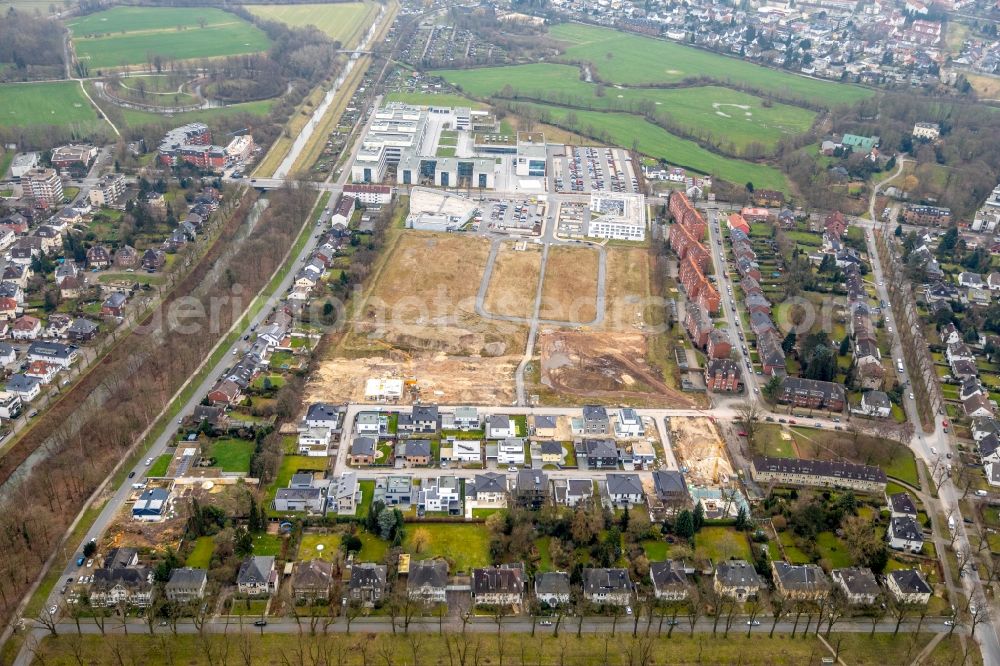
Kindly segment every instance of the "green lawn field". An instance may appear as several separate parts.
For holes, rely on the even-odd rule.
[[[635,141],[638,151],[652,157],[666,159],[669,163],[720,177],[734,183],[752,182],[755,187],[787,191],[788,187],[786,179],[780,171],[767,165],[755,164],[712,153],[692,141],[682,139],[643,119],[629,114],[591,111],[571,111],[565,108],[531,104],[540,112],[548,112],[551,120],[541,120],[572,130],[608,143],[630,148]],[[575,114],[577,121],[575,126],[570,126],[567,122],[568,113]]]
[[[838,647],[842,662],[854,666],[885,666],[909,663],[929,645],[934,634],[900,632],[898,636],[882,633],[871,638],[867,632],[839,633],[837,625],[825,641],[802,629],[807,622],[803,619],[796,639],[779,633],[769,638],[767,620],[747,638],[747,628],[739,621],[726,637],[720,624],[717,637],[706,633],[688,636],[685,619],[669,639],[665,626],[661,633],[654,622],[647,638],[632,638],[632,622],[621,620],[617,638],[586,633],[576,639],[573,622],[564,622],[564,636],[504,633],[504,659],[500,658],[496,635],[477,632],[469,643],[476,656],[465,663],[490,664],[503,663],[588,666],[625,663],[647,640],[650,658],[643,661],[658,664],[741,664],[745,666],[778,666],[816,664]],[[436,632],[419,632],[419,645],[410,635],[356,631],[351,635],[307,631],[282,633],[248,631],[240,634],[247,642],[231,638],[233,633],[183,634],[169,637],[169,653],[163,649],[163,636],[152,636],[140,631],[131,631],[128,636],[87,634],[81,638],[67,629],[55,637],[44,636],[35,652],[35,662],[54,666],[107,663],[112,648],[127,663],[140,663],[150,666],[173,664],[197,665],[223,663],[209,654],[230,654],[232,661],[257,666],[297,662],[298,655],[332,652],[343,666],[383,663],[432,665],[455,663],[454,635],[438,636]],[[920,661],[927,666],[945,666],[966,655],[957,635],[945,635]],[[981,663],[977,649],[967,651],[969,666]],[[242,613],[243,600],[234,600],[232,613]],[[371,657],[376,651],[387,656],[384,660]],[[417,661],[410,657],[415,649],[421,657]]]
[[[374,2],[346,2],[333,4],[253,5],[245,5],[246,9],[256,16],[271,20],[279,21],[294,27],[313,25],[331,38],[350,48],[359,44],[378,14],[378,4]]]
[[[254,449],[254,443],[249,441],[237,439],[220,439],[213,443],[208,449],[207,455],[216,459],[216,466],[227,472],[241,472],[245,473],[249,471],[250,462]]]
[[[414,559],[445,558],[451,562],[451,572],[471,572],[472,568],[489,565],[489,533],[483,524],[439,523],[428,523],[426,524],[407,524],[404,549],[413,555]],[[422,530],[426,531],[429,537],[427,545],[417,554],[413,544],[413,535]]]
[[[214,550],[214,538],[210,536],[200,537],[196,540],[195,545],[185,562],[185,566],[196,568],[209,568]]]
[[[809,129],[816,117],[815,112],[799,107],[777,103],[767,103],[759,97],[720,86],[668,89],[604,88],[579,80],[577,67],[554,64],[532,64],[518,66],[433,72],[474,97],[485,98],[498,94],[509,84],[515,96],[520,95],[557,104],[601,110],[613,110],[667,117],[691,133],[716,146],[742,148],[755,142],[771,150],[783,136],[801,134]]]
[[[106,126],[86,98],[77,82],[68,81],[47,83],[12,83],[0,85],[0,126],[12,126],[25,127],[43,125],[76,126],[84,133]]]
[[[108,68],[147,63],[149,54],[156,54],[179,60],[184,60],[259,52],[267,48],[270,42],[263,32],[245,20],[222,10],[208,8],[118,7],[106,11],[94,13],[70,22],[68,26],[73,34],[73,44],[78,58],[92,69]]]
[[[590,62],[595,66],[599,80],[627,85],[674,83],[693,77],[707,76],[722,82],[729,82],[829,106],[852,103],[871,96],[872,92],[858,86],[818,80],[759,66],[739,59],[707,52],[680,44],[588,25],[571,23],[554,26],[550,32],[551,37],[568,45],[562,57],[567,61]]]

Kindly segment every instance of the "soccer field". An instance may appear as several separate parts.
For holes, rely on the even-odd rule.
[[[564,105],[600,110],[622,111],[666,117],[692,134],[723,149],[730,147],[741,149],[755,142],[771,150],[783,136],[806,133],[815,119],[816,113],[804,108],[778,103],[767,103],[759,97],[721,86],[664,89],[600,87],[580,80],[577,67],[554,64],[531,64],[518,66],[434,72],[474,97],[485,98],[501,93],[508,85],[515,96],[524,96]]]
[[[870,96],[874,93],[858,86],[825,81],[767,68],[733,57],[728,57],[675,43],[588,25],[570,23],[553,26],[550,37],[567,44],[562,58],[568,61],[591,62],[600,80],[627,85],[675,83],[691,77],[707,76],[722,82],[730,82],[831,107],[840,104],[850,104]]]
[[[25,127],[45,125],[77,126],[83,134],[105,125],[82,92],[79,83],[72,81],[45,83],[13,83],[0,85],[0,126],[12,126]]]
[[[255,26],[236,16],[218,9],[206,8],[119,7],[79,18],[67,24],[73,35],[73,44],[78,58],[92,69],[109,68],[146,63],[151,54],[182,60],[252,53],[267,49],[269,42],[265,34]]]
[[[365,33],[372,24],[378,14],[378,4],[374,2],[349,2],[333,4],[259,5],[245,5],[246,9],[256,16],[281,22],[294,27],[313,25],[331,38],[341,42],[344,47],[351,48],[359,44]]]
[[[572,110],[559,107],[531,104],[539,113],[548,112],[552,123],[614,145],[631,148],[634,140],[640,153],[659,159],[666,159],[669,163],[718,176],[728,181],[741,184],[750,181],[757,187],[788,191],[788,183],[781,171],[766,165],[756,164],[722,156],[704,149],[694,142],[679,138],[645,120],[631,114]],[[570,127],[566,119],[571,113],[576,115],[576,124]],[[542,122],[550,122],[542,116]]]

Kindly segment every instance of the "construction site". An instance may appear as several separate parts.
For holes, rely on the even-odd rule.
[[[703,417],[675,417],[670,419],[670,428],[669,437],[677,458],[678,465],[685,471],[689,484],[711,486],[728,483],[735,474],[727,453],[725,443],[716,425],[711,419]]]
[[[646,361],[646,339],[642,333],[595,333],[544,327],[539,332],[538,345],[540,360],[539,382],[541,386],[568,398],[577,398],[576,402],[590,400],[646,406],[695,407],[693,398],[671,387],[664,382],[659,371]]]

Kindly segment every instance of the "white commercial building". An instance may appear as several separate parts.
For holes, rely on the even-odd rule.
[[[646,229],[646,208],[643,194],[593,191],[591,195],[590,206],[590,218],[587,229],[587,237],[621,240],[630,240],[641,241],[645,239]]]

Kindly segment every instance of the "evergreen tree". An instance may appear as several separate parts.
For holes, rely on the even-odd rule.
[[[783,340],[781,344],[782,349],[786,355],[791,353],[795,347],[797,336],[795,330],[790,330],[787,334]]]
[[[704,525],[705,518],[703,505],[699,500],[695,506],[692,519],[694,531],[697,532],[701,530]]]
[[[693,518],[691,512],[684,508],[678,515],[674,525],[674,533],[678,536],[687,539],[691,539],[695,534]]]

